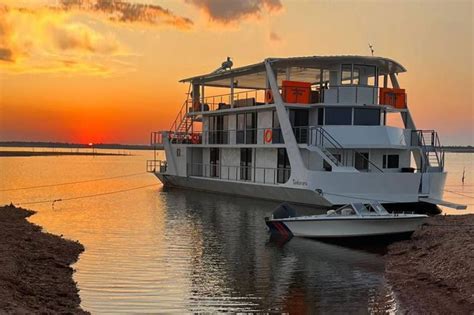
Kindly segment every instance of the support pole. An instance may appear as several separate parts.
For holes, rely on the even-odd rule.
[[[291,175],[290,179],[293,179],[293,182],[297,181],[300,182],[307,182],[307,170],[302,159],[299,147],[295,138],[288,114],[277,84],[276,77],[269,60],[265,60],[265,64],[267,75],[267,79],[271,88],[273,95],[276,110],[280,125],[281,130],[283,137],[291,168]]]

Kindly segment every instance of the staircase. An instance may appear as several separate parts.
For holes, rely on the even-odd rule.
[[[187,114],[187,107],[189,102],[187,99],[183,104],[176,118],[171,126],[170,130],[171,131],[169,132],[178,138],[173,140],[178,140],[188,134],[193,124],[193,119],[188,115]]]
[[[412,145],[418,146],[420,148],[422,155],[422,172],[431,172],[433,171],[438,172],[444,170],[444,152],[442,149],[440,141],[437,132],[433,130],[412,130]]]
[[[311,146],[314,146],[318,148],[322,156],[326,161],[328,163],[333,167],[338,167],[345,166],[345,164],[333,155],[329,150],[329,148],[339,150],[342,152],[345,149],[326,131],[320,127],[312,127],[310,130],[310,136],[307,143]]]
[[[349,149],[344,148],[335,138],[322,127],[310,127],[310,135],[308,141],[308,148],[315,147],[324,160],[333,167],[342,167],[355,169],[352,165],[347,159],[347,154],[343,154]],[[371,169],[381,172],[384,171],[362,154],[356,150],[348,150],[354,152],[355,154],[364,159],[371,165]],[[335,157],[328,149],[333,149],[338,151],[341,155],[341,160]]]

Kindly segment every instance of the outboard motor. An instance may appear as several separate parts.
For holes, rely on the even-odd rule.
[[[277,206],[273,212],[273,218],[276,219],[282,219],[286,218],[295,217],[297,216],[296,210],[293,208],[287,203],[283,203],[278,206]]]

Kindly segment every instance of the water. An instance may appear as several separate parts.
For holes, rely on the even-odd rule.
[[[86,249],[76,264],[74,278],[78,283],[83,308],[94,313],[141,312],[191,312],[234,311],[350,312],[365,313],[369,311],[394,310],[398,308],[389,287],[384,280],[384,263],[380,252],[349,248],[296,238],[287,243],[269,240],[263,218],[270,214],[277,203],[177,189],[164,190],[153,175],[144,173],[145,161],[153,153],[144,151],[134,151],[135,156],[71,156],[0,158],[0,190],[124,175],[130,176],[101,181],[32,189],[0,192],[0,204],[28,202],[91,195],[144,186],[148,187],[120,193],[60,202],[35,204],[24,205],[39,212],[29,220],[44,227],[47,231],[80,241]],[[447,154],[446,165],[449,175],[446,189],[455,192],[444,195],[446,199],[470,204],[468,211],[445,210],[450,213],[474,213],[473,154]],[[465,184],[461,186],[462,168],[466,167]]]

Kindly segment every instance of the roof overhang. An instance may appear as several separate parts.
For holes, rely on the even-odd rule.
[[[315,82],[319,81],[320,69],[335,69],[342,64],[351,64],[370,65],[377,66],[379,75],[405,72],[406,70],[402,65],[392,59],[372,56],[310,56],[308,57],[270,58],[266,59],[271,63],[280,81],[287,70],[299,80],[309,82]],[[226,71],[216,72],[184,79],[180,81],[209,86],[222,87],[229,87],[233,79],[237,88],[266,88],[266,80],[265,62],[262,62],[254,64],[241,67]]]

